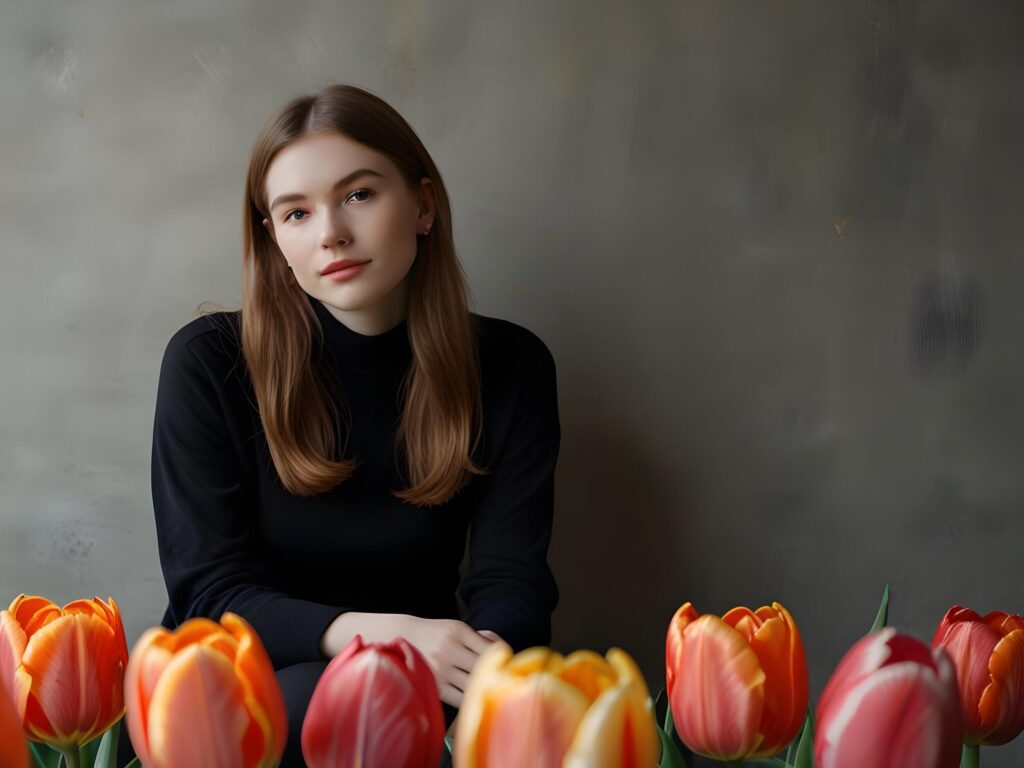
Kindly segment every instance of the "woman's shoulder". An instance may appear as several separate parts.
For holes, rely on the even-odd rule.
[[[553,362],[553,358],[548,347],[538,334],[525,326],[505,319],[470,313],[476,329],[482,364],[488,361],[500,362],[505,366],[512,366],[530,361]]]
[[[178,366],[200,364],[207,368],[215,367],[219,368],[225,364],[232,365],[240,359],[241,347],[240,322],[241,314],[239,309],[205,313],[185,323],[172,334],[166,346],[164,354],[164,363]]]

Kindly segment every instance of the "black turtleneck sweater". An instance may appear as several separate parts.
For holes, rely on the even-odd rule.
[[[189,321],[169,339],[160,369],[152,449],[152,487],[159,554],[170,601],[162,623],[170,630],[195,615],[217,619],[226,610],[240,615],[257,630],[276,668],[324,658],[319,649],[321,636],[335,617],[347,610],[461,619],[476,630],[492,629],[515,649],[550,644],[550,617],[559,596],[547,559],[553,513],[553,480],[560,440],[554,358],[534,333],[508,321],[472,314],[481,359],[484,435],[472,458],[491,472],[473,479],[444,505],[422,509],[398,500],[389,491],[403,488],[392,445],[400,415],[399,384],[412,359],[406,321],[383,334],[365,337],[336,320],[318,299],[309,299],[325,330],[325,354],[312,356],[340,388],[350,424],[341,456],[358,461],[353,476],[329,492],[312,497],[294,496],[283,487],[272,462],[240,348],[238,312],[218,312]],[[469,532],[469,564],[461,585],[459,569]],[[467,610],[460,616],[457,593]]]

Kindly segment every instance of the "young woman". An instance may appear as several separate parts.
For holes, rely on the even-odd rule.
[[[517,324],[469,312],[464,278],[456,256],[449,200],[438,170],[415,133],[392,107],[363,89],[337,84],[288,103],[268,121],[254,144],[246,183],[242,310],[204,314],[178,330],[167,345],[160,371],[152,450],[152,485],[160,559],[170,599],[162,624],[172,629],[190,617],[236,612],[257,630],[278,673],[291,721],[283,766],[302,765],[299,733],[309,697],[328,660],[358,633],[369,642],[404,636],[424,654],[433,669],[449,725],[479,654],[498,637],[515,649],[550,644],[550,618],[559,594],[546,558],[552,527],[553,479],[560,443],[555,364],[542,339]],[[459,580],[468,531],[469,567]]]

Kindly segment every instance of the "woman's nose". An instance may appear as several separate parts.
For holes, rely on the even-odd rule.
[[[332,248],[339,244],[343,244],[349,242],[351,238],[351,234],[340,213],[337,211],[328,209],[322,218],[321,247],[327,249]]]

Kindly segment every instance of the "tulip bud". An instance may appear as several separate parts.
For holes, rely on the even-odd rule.
[[[682,740],[693,752],[722,761],[736,761],[774,756],[795,738],[805,718],[808,702],[808,680],[806,656],[799,631],[791,615],[779,602],[753,611],[741,606],[733,609],[720,618],[711,614],[699,615],[688,601],[674,615],[666,636],[666,687],[675,726]]]
[[[287,714],[272,664],[255,630],[239,616],[226,611],[218,622],[199,617],[188,620],[172,632],[160,626],[147,630],[133,647],[125,679],[126,720],[132,745],[145,768],[273,768],[281,760],[287,736]]]
[[[456,724],[453,764],[456,768],[620,768],[627,766],[657,766],[661,746],[652,714],[647,705],[650,696],[641,672],[629,655],[617,648],[610,649],[606,657],[585,649],[564,657],[548,648],[534,647],[513,655],[508,644],[497,640],[480,655],[470,677]]]
[[[302,726],[302,751],[309,768],[436,768],[440,758],[445,730],[444,719],[435,679],[428,662],[417,649],[400,636],[391,642],[364,644],[359,634],[328,664],[314,690]]]
[[[3,765],[7,768],[29,768],[29,753],[25,734],[11,695],[2,680],[0,680],[0,754],[3,758]]]
[[[6,611],[0,612],[0,683],[9,690],[16,712],[28,737],[64,752],[74,750],[103,733],[121,718],[124,712],[123,684],[128,654],[122,621],[116,602],[109,597],[109,604],[98,598],[75,600],[61,608],[46,598],[21,594],[17,597]]]
[[[824,689],[817,709],[815,760],[816,768],[908,768],[957,768],[960,757],[960,714],[955,672],[949,656],[941,649],[931,650],[922,642],[888,627],[866,636],[853,646],[843,658]]]
[[[956,669],[964,727],[963,742],[969,745],[1002,745],[1014,739],[1024,728],[1024,617],[995,610],[983,617],[972,610],[954,606],[944,616],[932,641],[932,648],[942,647],[949,653]]]

